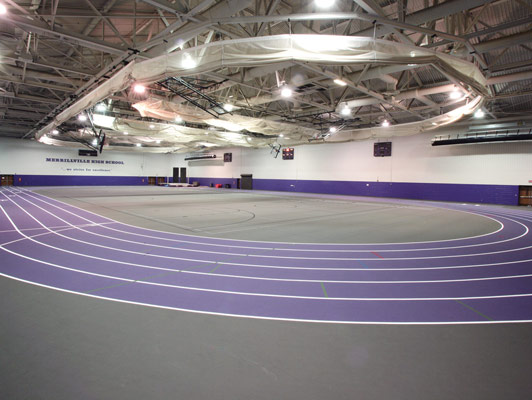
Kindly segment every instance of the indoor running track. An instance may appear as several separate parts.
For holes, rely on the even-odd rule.
[[[270,319],[346,323],[383,323],[406,324],[532,322],[532,242],[531,238],[532,214],[527,210],[485,206],[431,203],[430,207],[439,207],[477,214],[498,221],[501,228],[486,235],[445,241],[391,244],[303,244],[245,241],[193,236],[155,231],[117,222],[25,189],[3,188],[0,192],[0,275],[57,290],[110,300],[193,312]],[[400,200],[402,204],[418,204],[422,202]]]

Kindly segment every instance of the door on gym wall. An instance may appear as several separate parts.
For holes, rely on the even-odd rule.
[[[179,167],[174,167],[173,170],[173,178],[172,182],[175,183],[179,183]]]
[[[1,175],[1,186],[12,186],[13,184],[14,176],[12,175]]]
[[[156,185],[156,177],[148,177],[148,185]]]
[[[241,176],[240,187],[241,189],[248,190],[252,190],[253,188],[253,183],[252,174],[242,174]]]
[[[519,189],[519,205],[530,206],[532,206],[532,186],[520,186]]]
[[[187,174],[186,169],[185,167],[181,167],[180,170],[180,179],[179,183],[187,183]]]

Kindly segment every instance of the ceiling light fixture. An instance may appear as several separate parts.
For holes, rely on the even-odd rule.
[[[350,116],[351,114],[351,110],[346,103],[344,107],[340,110],[340,114],[344,116]]]
[[[280,135],[279,133],[279,137],[281,137],[281,138],[285,136],[281,133]]]
[[[184,122],[183,121],[183,120],[179,115],[175,117],[175,122],[180,123]]]
[[[329,132],[332,133],[336,133],[338,129],[336,127],[332,126],[329,128]]]
[[[281,88],[281,96],[286,98],[291,97],[293,92],[291,91],[293,90],[288,87],[286,85]]]
[[[161,143],[161,140],[156,140],[156,143],[159,144]]]
[[[149,127],[150,129],[154,129],[155,127],[155,125],[154,124],[150,124]]]
[[[141,147],[142,146],[141,143],[136,143],[136,147]]]
[[[454,100],[459,99],[462,95],[462,93],[457,89],[456,89],[449,93],[449,98]]]
[[[59,133],[60,132],[56,129],[55,128],[52,132],[53,135],[58,135]]]
[[[94,140],[93,138],[92,145],[95,146],[98,144],[98,140],[95,138]]]
[[[183,56],[183,58],[181,64],[183,68],[187,69],[191,69],[196,67],[197,65],[196,61],[192,58],[190,54],[186,53]]]
[[[234,108],[234,105],[229,103],[226,103],[223,107],[227,112],[231,112]]]
[[[143,85],[138,83],[136,84],[134,84],[133,89],[134,92],[138,94],[142,94],[145,93],[146,89],[147,88]]]
[[[79,122],[80,121],[81,122],[85,122],[87,120],[87,116],[84,114],[79,114],[77,118]]]
[[[95,110],[99,112],[105,112],[107,108],[107,107],[104,103],[100,103],[96,105]]]
[[[330,8],[334,4],[335,0],[315,0],[315,3],[318,8]]]
[[[390,122],[386,120],[385,119],[382,123],[382,127],[385,127],[386,128],[390,126]]]
[[[479,109],[474,113],[474,117],[477,118],[483,118],[485,116],[485,112],[481,109]]]
[[[340,86],[346,86],[347,84],[346,82],[341,79],[338,78],[333,80],[334,83]]]
[[[7,9],[5,5],[0,3],[0,15],[3,15],[7,13]]]
[[[128,135],[129,133],[126,131],[123,132],[124,135]]]

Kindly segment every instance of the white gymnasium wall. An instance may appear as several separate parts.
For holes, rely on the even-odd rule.
[[[190,177],[236,178],[243,174],[251,174],[258,179],[280,179],[366,181],[481,184],[526,185],[532,180],[532,142],[494,143],[432,147],[431,140],[436,133],[432,132],[415,136],[391,138],[392,144],[392,157],[373,157],[373,140],[369,141],[332,144],[320,144],[295,146],[295,160],[283,160],[280,153],[276,160],[270,153],[270,149],[232,149],[215,151],[218,157],[223,157],[223,152],[233,152],[233,162],[220,165],[199,165],[188,161],[188,173]],[[438,135],[452,133],[457,131],[446,130],[437,132]]]
[[[93,157],[79,157],[76,149],[56,147],[19,139],[0,139],[0,174],[58,175],[131,176],[172,176],[172,167],[187,167],[187,176],[192,177],[236,178],[243,174],[251,174],[258,179],[280,179],[401,182],[527,185],[532,179],[532,142],[501,143],[432,147],[431,142],[434,132],[410,137],[392,137],[392,157],[373,158],[373,140],[360,142],[295,146],[295,160],[282,160],[282,154],[275,159],[268,149],[248,149],[238,148],[214,151],[218,158],[217,163],[184,161],[184,154],[154,154],[105,151],[95,159],[106,161],[121,161],[125,164],[84,165],[60,162],[46,162],[47,158],[93,159]],[[222,163],[223,152],[233,152],[233,163]],[[443,131],[437,134],[452,133]]]
[[[78,156],[78,149],[52,146],[47,145],[36,142],[16,139],[0,139],[0,174],[41,175],[77,175],[100,176],[172,176],[172,168],[178,160],[175,155],[124,152],[108,152],[104,151],[97,157],[86,157]],[[100,161],[104,163],[82,163],[62,161],[46,161],[52,159]]]

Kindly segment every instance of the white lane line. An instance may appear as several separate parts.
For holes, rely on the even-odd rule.
[[[53,267],[87,275],[102,277],[130,283],[184,290],[214,293],[218,293],[232,295],[274,298],[298,299],[328,301],[436,301],[459,300],[474,300],[531,297],[532,293],[524,293],[504,295],[480,296],[456,297],[437,297],[433,298],[421,297],[399,298],[365,298],[309,296],[302,296],[266,293],[241,292],[215,289],[211,289],[177,285],[149,282],[126,278],[122,278],[80,270],[40,260],[15,252],[0,245],[1,249],[11,254],[39,263]],[[6,274],[2,275],[11,276]]]
[[[165,271],[178,272],[179,270],[165,268],[124,262],[83,254],[59,248],[37,241],[21,232],[1,205],[0,208],[17,232],[22,235],[27,239],[44,246],[68,253],[84,257],[110,262],[134,266],[142,268],[161,270]],[[462,282],[488,280],[493,280],[528,277],[532,276],[532,275],[522,275],[509,277],[476,278],[459,280],[409,281],[338,281],[338,283],[356,283],[363,284],[367,283],[380,284],[392,284],[439,283]],[[136,281],[130,279],[107,275],[93,273],[86,271],[66,267],[36,259],[8,249],[1,245],[0,248],[10,253],[36,262],[40,262],[44,264],[72,271],[126,281]],[[174,287],[182,289],[187,287],[172,285],[153,283],[155,285],[169,287]],[[336,281],[316,280],[298,280],[302,282],[334,282]],[[282,297],[309,298],[315,298],[313,297],[278,295]],[[278,279],[262,278],[262,280],[272,280],[293,281],[289,279]],[[233,292],[227,291],[229,293],[243,294],[247,292]],[[194,288],[194,289],[210,291],[212,289]],[[237,277],[243,279],[254,279],[251,277]],[[219,274],[207,274],[205,275],[215,276]],[[181,271],[189,274],[192,271]],[[210,263],[215,265],[215,262]],[[220,291],[225,293],[226,291]]]
[[[253,264],[245,263],[223,262],[224,265],[244,266],[254,268],[267,268],[278,269],[301,270],[338,270],[342,271],[346,270],[359,271],[368,271],[368,268],[347,268],[337,267],[339,268],[329,267],[324,268],[316,267],[303,267],[281,266]],[[513,264],[518,263],[532,261],[529,259],[524,260],[517,260],[498,263],[456,266],[432,267],[406,268],[380,268],[370,269],[373,271],[391,271],[414,270],[429,270],[450,269],[473,268],[488,266]],[[175,260],[188,261],[213,264],[217,261],[202,260],[177,257],[173,257],[148,254],[126,250],[119,250],[105,246],[88,243],[92,245],[118,251],[154,257],[165,258]],[[149,268],[160,268],[139,264],[135,264],[123,262],[118,260],[101,258],[56,247],[41,242],[35,241],[37,243],[60,251],[85,257],[98,259],[106,261],[132,265]],[[68,237],[54,232],[57,235],[67,239],[87,244],[86,242]],[[13,203],[33,218],[29,213],[16,203]],[[36,220],[42,226],[47,229],[43,224]]]
[[[178,270],[169,268],[159,267],[142,264],[138,264],[134,263],[94,256],[89,254],[80,253],[65,249],[54,246],[49,244],[38,241],[33,238],[26,235],[18,229],[16,225],[9,216],[2,206],[0,204],[0,208],[5,215],[13,226],[14,226],[18,233],[25,237],[25,239],[29,240],[39,245],[53,249],[62,252],[82,257],[103,261],[130,266],[133,266],[142,268],[159,270],[166,271],[178,271]],[[190,261],[195,262],[209,264],[216,264],[216,261],[205,261],[184,259],[172,258],[174,260]],[[50,233],[62,236],[51,230]],[[3,250],[9,251],[8,249],[2,246]],[[14,252],[12,254],[20,254]],[[143,253],[137,253],[143,255]]]
[[[448,258],[471,257],[498,254],[523,250],[532,248],[532,246],[527,246],[519,248],[480,253],[461,254],[417,257],[393,257],[383,258],[382,261],[413,260],[422,260]],[[153,245],[148,243],[136,242],[95,233],[78,228],[75,228],[91,235],[99,236],[109,239],[146,246],[156,247],[189,252],[247,257],[248,255],[236,253],[218,252],[180,248],[157,245]],[[261,255],[257,254],[249,255],[250,256],[261,258],[287,259],[308,260],[339,261],[375,261],[375,257],[367,258],[337,257],[312,257],[290,256]],[[21,197],[21,199],[43,211],[68,224],[68,221],[61,218],[28,200]],[[90,245],[101,247],[113,250],[139,254],[144,254],[128,250],[107,246],[100,245],[93,243],[87,243]],[[517,221],[507,218],[509,220],[521,225],[525,228],[525,236],[529,232],[528,227]],[[39,223],[41,223],[17,203],[10,199],[14,203]],[[153,254],[146,254],[150,256],[168,258],[168,256],[157,255]],[[66,236],[60,235],[65,238],[79,242],[80,240]],[[398,252],[402,250],[392,250]],[[446,249],[437,249],[441,251]],[[380,253],[384,250],[378,250]]]
[[[451,279],[431,280],[388,280],[384,281],[358,280],[336,280],[314,279],[273,278],[236,275],[193,271],[182,271],[185,273],[189,274],[231,278],[238,279],[243,279],[288,282],[333,283],[348,284],[415,284],[438,283],[446,283],[471,282],[497,280],[512,279],[527,278],[532,277],[532,274],[511,275],[477,278]],[[224,266],[223,262],[220,266]]]
[[[460,246],[423,249],[398,249],[400,250],[392,249],[379,249],[378,252],[398,252],[444,250],[444,249],[459,248],[466,248],[478,246],[491,245],[516,240],[528,234],[529,232],[528,228],[521,223],[508,218],[515,223],[519,224],[525,228],[525,232],[519,236],[504,240],[479,244]],[[336,253],[343,252],[354,252],[358,250],[330,250],[308,249],[294,249],[294,251],[311,252],[331,251]],[[60,209],[71,214],[74,214],[67,210],[38,198],[35,199]],[[279,256],[256,255],[259,257],[284,258],[300,258],[302,257]],[[123,233],[144,236],[142,235],[124,231],[108,227],[103,227],[105,228]],[[494,219],[489,216],[482,216],[492,219],[500,224],[502,228],[492,233],[497,233],[505,227],[501,222]],[[339,258],[335,257],[329,259],[340,260],[353,260],[353,258]],[[328,258],[305,257],[304,259],[320,259],[327,260]],[[463,212],[481,216],[483,214],[473,213],[464,211]],[[168,239],[148,236],[152,238],[166,240],[174,240]],[[234,253],[216,253],[221,254],[240,255]],[[367,259],[356,259],[359,260],[373,260],[373,258]],[[93,232],[87,232],[96,235],[101,235]],[[270,250],[265,248],[256,248],[263,250]],[[197,252],[205,252],[201,250],[193,250]],[[415,258],[399,258],[402,259],[417,259]],[[386,258],[389,260],[394,260],[394,258]],[[113,238],[118,240],[129,241],[121,239]],[[226,247],[237,247],[235,246],[223,246]],[[178,240],[178,242],[184,242],[186,241]],[[196,242],[188,242],[191,243],[200,244]],[[102,235],[102,236],[110,238],[109,236]],[[287,249],[278,249],[282,251]],[[131,242],[135,244],[139,242]],[[208,243],[204,245],[212,245]],[[152,245],[158,247],[160,245]],[[450,258],[454,256],[446,256]],[[430,257],[422,257],[423,259]],[[179,248],[171,248],[174,249],[181,249]],[[433,258],[439,258],[438,256]]]
[[[128,235],[132,235],[180,243],[189,243],[207,246],[225,247],[264,250],[287,251],[314,252],[323,252],[346,253],[365,251],[371,250],[353,249],[349,250],[343,249],[338,250],[328,249],[309,249],[275,248],[271,248],[244,246],[237,246],[223,245],[181,240],[170,239],[153,236],[139,234],[118,229],[107,226],[104,226],[103,228]],[[397,252],[434,251],[448,249],[465,248],[489,245],[507,242],[518,239],[524,236],[528,233],[526,226],[520,224],[525,227],[525,232],[519,236],[499,241],[468,245],[448,247],[432,248],[395,249],[379,249],[378,252]],[[57,208],[70,214],[78,216],[77,214],[50,203],[34,196],[32,197],[41,202]],[[491,219],[499,224],[499,229],[492,234],[497,233],[504,229],[504,223],[486,215],[485,217]],[[177,249],[182,248],[170,247],[145,243],[141,243],[157,247]],[[138,242],[112,237],[117,240],[122,240],[131,243],[138,243]],[[240,255],[237,253],[216,253],[221,254]],[[191,251],[203,252],[203,250],[193,250]],[[97,235],[101,235],[94,232],[88,232]],[[472,213],[466,212],[475,215],[481,215]],[[102,236],[110,238],[108,236],[102,235]],[[51,215],[57,216],[55,213]],[[188,249],[182,249],[186,251]]]
[[[59,288],[11,276],[6,274],[0,273],[1,276],[21,282],[61,292],[83,296],[101,300],[109,301],[126,304],[137,305],[153,308],[209,315],[238,318],[268,320],[278,321],[297,322],[324,324],[339,324],[362,325],[412,325],[416,326],[423,325],[461,325],[494,324],[517,323],[530,323],[532,320],[484,320],[462,321],[428,321],[430,322],[417,321],[413,322],[409,321],[390,322],[384,321],[358,321],[336,320],[320,320],[273,317],[239,314],[204,311],[138,302],[115,298],[107,297]]]
[[[326,246],[336,246],[340,245],[353,246],[362,246],[373,245],[377,246],[384,245],[402,245],[415,244],[436,243],[469,240],[479,238],[496,234],[498,231],[485,234],[454,239],[450,239],[430,241],[404,242],[392,243],[374,243],[352,244],[326,243],[309,243],[287,242],[265,241],[244,240],[240,239],[208,238],[215,240],[226,241],[230,243],[234,242],[255,243],[286,245],[303,245]],[[143,231],[149,231],[159,233],[165,233],[171,236],[205,239],[207,238],[203,236],[184,234],[179,234],[168,232],[162,232],[154,229],[144,228],[121,222],[110,219],[97,214],[55,199],[50,198],[27,189],[24,189],[25,192],[46,198],[67,207],[93,215],[99,218],[103,218],[120,225]],[[467,213],[475,215],[480,215],[472,211],[467,211],[446,207],[446,204],[442,204],[433,208],[438,208]],[[222,243],[223,244],[206,243],[191,241],[190,243],[202,244],[215,246],[230,247],[241,247]],[[164,240],[175,240],[161,237],[153,237]],[[420,202],[418,204],[424,204]],[[434,204],[439,205],[439,203]]]

